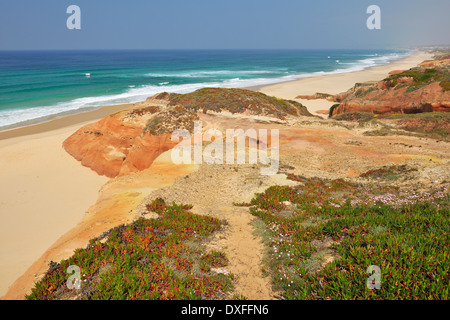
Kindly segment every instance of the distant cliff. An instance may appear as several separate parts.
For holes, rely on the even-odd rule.
[[[370,82],[357,84],[347,92],[336,95],[330,99],[340,104],[334,106],[330,113],[333,117],[344,113],[357,112],[368,112],[376,114],[409,114],[427,112],[450,112],[450,54],[444,54],[431,61],[425,61],[418,66],[405,71],[397,71],[391,72],[390,76],[383,80],[378,82]]]

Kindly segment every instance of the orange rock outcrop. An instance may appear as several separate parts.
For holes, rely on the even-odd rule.
[[[154,129],[158,124],[161,128],[161,123],[171,124],[174,120],[167,116],[168,111],[166,107],[170,95],[155,95],[140,103],[136,103],[131,107],[105,117],[99,121],[83,126],[63,142],[64,149],[84,166],[89,167],[100,175],[104,175],[111,178],[124,175],[149,168],[153,162],[159,155],[175,146],[177,142],[171,140],[171,134],[160,132],[164,130],[159,127],[157,134]],[[184,110],[180,110],[180,116],[191,119],[195,115]]]
[[[109,177],[115,177],[119,175],[123,175],[148,168],[157,157],[162,153],[174,147],[177,143],[170,141],[170,134],[156,135],[152,135],[144,130],[144,126],[123,119],[120,112],[119,114],[108,116],[95,123],[89,124],[81,128],[64,141],[63,146],[66,151],[85,166],[90,168],[100,175],[105,175]]]
[[[341,103],[336,107],[332,111],[332,116],[336,116],[344,113],[357,112],[366,112],[378,114],[407,114],[427,112],[450,112],[450,54],[444,54],[431,61],[425,61],[418,66],[405,71],[397,70],[390,72],[390,76],[383,80],[378,82],[359,83],[346,92],[335,95],[332,100]]]
[[[437,81],[426,86],[411,92],[407,92],[407,87],[395,89],[390,88],[385,83],[381,82],[377,86],[379,90],[374,90],[368,93],[361,98],[353,97],[346,98],[338,107],[333,110],[332,117],[343,113],[356,112],[368,112],[378,114],[391,114],[404,113],[408,114],[426,112],[450,112],[450,91],[444,91]]]

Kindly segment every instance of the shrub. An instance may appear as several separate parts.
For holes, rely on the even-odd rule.
[[[450,90],[450,81],[448,80],[446,81],[442,81],[441,80],[440,85],[443,89],[443,91],[447,91]]]

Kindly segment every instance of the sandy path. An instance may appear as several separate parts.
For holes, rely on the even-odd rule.
[[[239,202],[250,201],[255,192],[263,192],[269,185],[291,183],[290,181],[286,181],[284,175],[278,175],[265,177],[260,175],[258,167],[231,165],[227,166],[211,165],[202,165],[199,170],[187,176],[187,178],[177,179],[172,186],[157,190],[150,195],[146,201],[160,197],[170,203],[174,201],[178,203],[193,204],[192,213],[211,216],[228,222],[223,231],[216,233],[211,241],[207,245],[208,250],[215,250],[224,251],[230,263],[223,269],[234,274],[235,278],[235,289],[234,293],[238,295],[242,294],[248,299],[275,299],[269,277],[263,278],[262,273],[262,261],[264,254],[264,245],[261,238],[253,234],[254,229],[250,223],[255,217],[251,215],[247,207],[239,207],[233,206],[233,202]],[[222,178],[227,175],[227,179]]]
[[[248,207],[220,207],[217,215],[226,220],[228,224],[226,230],[216,235],[214,239],[208,245],[209,250],[224,250],[229,260],[229,264],[225,269],[236,276],[235,293],[244,295],[247,299],[262,300],[267,300],[276,298],[270,282],[270,277],[262,277],[262,263],[264,256],[264,245],[261,238],[253,234],[254,229],[250,223],[256,218],[250,214]]]

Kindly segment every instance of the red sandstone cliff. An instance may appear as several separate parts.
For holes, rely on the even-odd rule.
[[[345,99],[338,107],[333,110],[332,117],[343,113],[356,112],[368,112],[378,114],[406,114],[437,111],[446,112],[450,112],[450,91],[443,91],[437,82],[411,92],[407,92],[407,87],[396,89],[385,88],[372,91],[360,98],[353,96]]]
[[[368,112],[378,114],[406,114],[426,112],[450,112],[450,55],[446,54],[431,61],[425,61],[418,66],[409,70],[391,72],[389,77],[380,82],[370,82],[357,84],[352,88],[346,92],[334,96],[333,100],[339,103],[339,106],[334,107],[332,111],[332,116],[336,116],[340,114],[354,112]]]
[[[109,177],[113,177],[148,168],[154,160],[162,153],[172,148],[176,144],[170,140],[170,135],[166,134],[162,135],[153,135],[147,132],[143,132],[145,127],[137,123],[125,120],[123,112],[115,115],[106,117],[96,123],[88,124],[77,131],[64,141],[63,146],[68,153],[78,160],[85,166],[90,168],[95,171],[100,175],[105,175]]]

